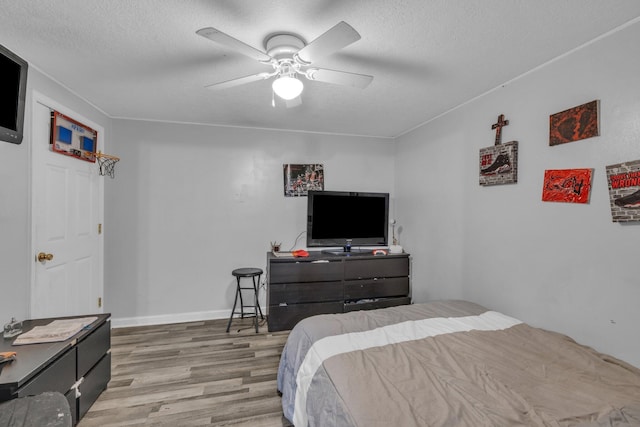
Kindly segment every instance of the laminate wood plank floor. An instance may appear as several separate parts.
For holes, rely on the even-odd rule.
[[[277,393],[276,378],[280,355],[289,331],[268,333],[266,324],[260,325],[260,332],[256,335],[252,319],[234,319],[230,333],[226,333],[227,319],[208,321],[114,329],[112,331],[112,377],[107,389],[100,396],[81,421],[78,427],[139,426],[190,426],[291,427],[290,423],[283,417],[281,399]]]

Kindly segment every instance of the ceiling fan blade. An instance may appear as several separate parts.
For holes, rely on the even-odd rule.
[[[342,21],[314,40],[299,51],[295,56],[303,65],[308,65],[345,47],[361,38],[360,34],[348,24]]]
[[[272,58],[265,53],[230,36],[212,27],[206,27],[196,31],[196,34],[222,45],[235,50],[240,53],[257,60],[261,62],[271,62]]]
[[[250,83],[256,81],[263,80],[271,77],[271,74],[265,72],[263,73],[256,74],[221,82],[217,83],[206,86],[206,88],[214,90],[219,90],[237,86],[244,84]]]
[[[312,80],[319,81],[328,83],[354,87],[363,89],[369,85],[373,79],[373,76],[325,69],[309,69],[306,73],[307,79]]]

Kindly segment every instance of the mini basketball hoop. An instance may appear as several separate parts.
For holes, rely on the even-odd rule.
[[[105,154],[101,152],[96,153],[96,158],[99,164],[99,174],[102,176],[108,175],[112,178],[114,178],[114,169],[115,165],[121,158],[114,156]]]

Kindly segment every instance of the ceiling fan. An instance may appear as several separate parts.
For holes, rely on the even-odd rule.
[[[304,42],[300,36],[289,33],[276,34],[268,37],[265,41],[265,53],[230,36],[212,27],[205,27],[195,32],[199,35],[254,59],[263,64],[271,66],[273,70],[212,84],[205,87],[216,90],[223,89],[270,78],[275,77],[272,86],[273,92],[286,102],[287,107],[293,107],[301,103],[300,95],[304,87],[298,76],[303,76],[308,80],[355,87],[364,88],[373,80],[373,76],[312,67],[313,63],[353,43],[361,38],[360,34],[348,24],[344,22],[340,22],[308,44]],[[276,101],[272,99],[272,106]]]

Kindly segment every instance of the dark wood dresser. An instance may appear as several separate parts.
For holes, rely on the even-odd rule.
[[[411,303],[410,290],[410,259],[409,254],[386,255],[356,254],[350,256],[326,254],[319,252],[310,252],[308,257],[284,258],[267,253],[267,279],[268,331],[290,330],[298,322],[307,317],[318,314],[340,313],[357,310],[383,308]]]
[[[74,425],[81,419],[106,387],[111,377],[110,328],[110,314],[95,314],[76,317],[98,317],[93,323],[66,341],[60,342],[12,346],[14,339],[0,339],[0,352],[13,351],[17,353],[16,360],[0,365],[0,402],[20,397],[35,395],[45,392],[58,392],[63,393],[69,403]],[[23,332],[27,332],[36,326],[42,326],[60,318],[30,320],[23,322]]]

